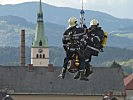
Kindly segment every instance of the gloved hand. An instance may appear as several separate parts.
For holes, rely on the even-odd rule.
[[[104,52],[103,47],[102,49],[101,47],[100,52]]]
[[[104,52],[103,47],[101,44],[100,48],[100,52]]]

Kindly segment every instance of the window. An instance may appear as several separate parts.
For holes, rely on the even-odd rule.
[[[37,53],[36,58],[39,58],[39,55]]]
[[[45,54],[43,54],[43,58],[45,58]]]
[[[39,46],[42,46],[42,41],[40,39]]]
[[[42,55],[40,53],[40,58],[42,58]]]

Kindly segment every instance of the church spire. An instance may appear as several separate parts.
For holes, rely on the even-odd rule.
[[[41,0],[40,0],[39,11],[41,14],[42,12],[42,5]]]
[[[47,39],[44,32],[44,28],[43,17],[42,4],[41,0],[40,1],[39,6],[39,10],[37,14],[37,22],[36,29],[35,38],[33,42],[33,47],[47,47]]]
[[[48,67],[49,63],[49,50],[46,36],[45,35],[44,27],[43,14],[42,4],[41,0],[39,0],[40,2],[39,1],[39,6],[37,14],[37,20],[36,29],[35,36],[31,50],[31,64],[33,64],[33,66],[38,67]]]

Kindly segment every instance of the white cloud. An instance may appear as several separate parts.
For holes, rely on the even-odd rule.
[[[117,17],[124,18],[132,18],[133,20],[133,13],[131,13],[133,8],[132,4],[133,6],[133,0],[88,0],[88,2],[86,3],[84,3],[85,9],[92,10],[100,11],[105,12]]]
[[[0,3],[1,4],[15,4],[24,2],[31,1],[38,1],[36,0],[1,0]]]

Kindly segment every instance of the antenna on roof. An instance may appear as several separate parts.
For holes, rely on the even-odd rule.
[[[83,0],[82,1],[82,8],[80,12],[80,24],[83,29],[84,20],[85,22],[84,13],[85,15],[83,4]]]

